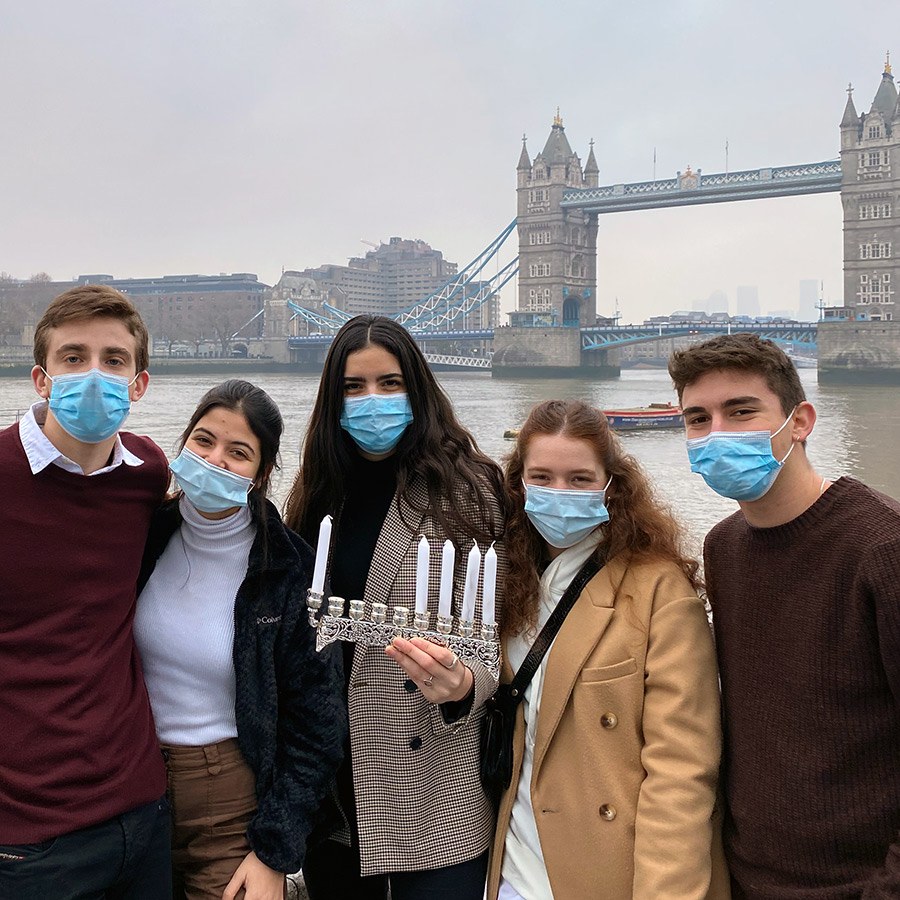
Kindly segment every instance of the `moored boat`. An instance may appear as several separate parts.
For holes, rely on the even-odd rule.
[[[610,427],[617,431],[671,428],[681,428],[683,424],[683,416],[681,408],[670,403],[652,403],[644,407],[603,410],[609,422]]]

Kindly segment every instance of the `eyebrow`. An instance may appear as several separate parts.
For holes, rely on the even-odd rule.
[[[730,398],[721,404],[723,408],[727,409],[761,402],[760,398],[753,396],[746,396],[742,397]],[[702,406],[685,407],[682,412],[684,416],[707,411],[707,408]]]
[[[403,377],[401,373],[387,373],[376,377],[376,381],[380,381],[393,378],[401,378]],[[344,377],[344,382],[359,382],[367,380],[364,376],[356,376],[350,375]]]
[[[216,440],[220,439],[215,433],[201,426],[196,426],[192,432],[192,436],[200,432],[201,432]],[[239,440],[231,440],[227,442],[231,445],[241,446],[247,448],[251,453],[255,453],[254,448],[247,442]]]
[[[57,351],[57,355],[65,355],[66,353],[77,352],[83,354],[89,350],[86,344],[70,343],[61,346]],[[130,351],[126,348],[113,346],[102,348],[102,355],[121,355],[130,359],[132,355]]]

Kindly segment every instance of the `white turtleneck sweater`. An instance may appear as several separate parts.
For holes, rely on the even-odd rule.
[[[554,900],[543,857],[531,799],[531,787],[535,742],[543,682],[553,647],[552,643],[524,693],[522,703],[526,729],[523,761],[506,837],[502,869],[501,899]],[[546,623],[570,583],[600,542],[603,532],[598,528],[575,545],[565,550],[550,563],[541,578],[537,628],[511,637],[505,647],[510,664],[515,673],[520,668],[540,631]]]
[[[174,533],[137,601],[134,629],[160,743],[178,746],[201,746],[236,737],[235,702],[235,676],[233,660],[235,595],[247,572],[249,553],[256,533],[248,508],[244,507],[225,519],[206,520],[183,495],[179,506],[183,521],[179,530]]]

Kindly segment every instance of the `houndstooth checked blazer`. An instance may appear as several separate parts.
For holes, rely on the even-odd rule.
[[[399,666],[379,648],[356,646],[348,691],[351,747],[362,875],[432,869],[470,860],[486,850],[493,836],[494,816],[479,780],[479,731],[484,702],[496,691],[497,681],[480,665],[473,666],[475,693],[470,713],[447,725],[438,706],[427,701]],[[365,587],[366,618],[370,617],[373,601],[414,608],[417,542],[423,534],[431,545],[429,576],[429,612],[437,614],[442,544],[450,536],[458,545],[454,575],[453,614],[460,614],[467,554],[473,539],[463,534],[447,535],[432,514],[417,512],[401,500],[402,516],[393,500],[380,532]],[[462,484],[446,502],[476,515],[472,485]],[[506,560],[503,544],[497,541],[498,564],[497,609],[500,613]],[[426,506],[427,494],[423,480],[412,484],[412,499],[420,508]],[[496,522],[502,526],[503,518],[499,498],[490,499]],[[476,604],[476,629],[481,620],[481,589]],[[483,555],[489,546],[479,544]]]

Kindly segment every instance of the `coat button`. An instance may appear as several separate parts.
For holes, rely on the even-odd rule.
[[[609,712],[602,714],[600,722],[603,728],[612,729],[616,727],[618,723],[618,718],[614,713]]]
[[[414,751],[418,750],[422,745],[423,742],[420,736],[415,736],[410,740],[409,745],[410,749]]]
[[[404,683],[404,689],[409,693],[415,692],[418,688],[415,682],[410,679],[406,679]]]
[[[604,804],[599,807],[599,813],[602,818],[607,821],[613,821],[617,815],[616,809],[612,805]]]

